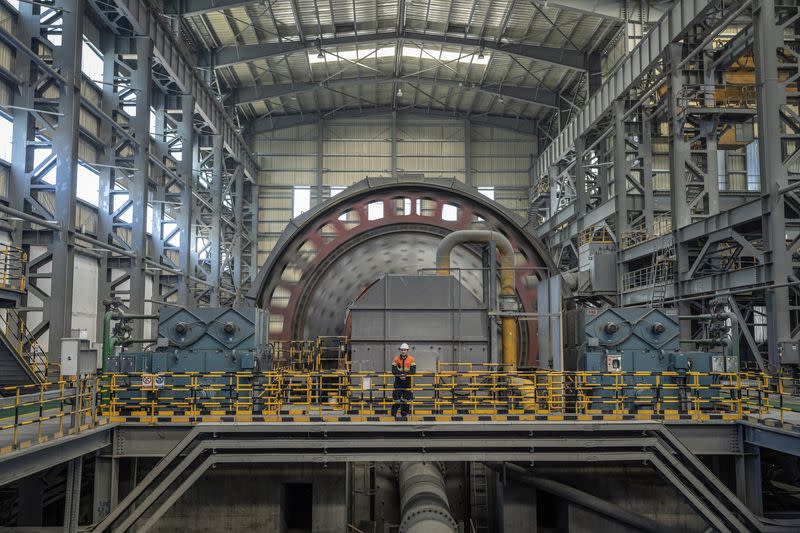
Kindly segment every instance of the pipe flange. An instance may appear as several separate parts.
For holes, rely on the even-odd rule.
[[[458,525],[450,514],[440,507],[428,506],[412,509],[404,515],[400,525],[399,532],[404,533],[410,528],[422,522],[435,521],[443,524],[451,528],[454,532],[458,532]]]

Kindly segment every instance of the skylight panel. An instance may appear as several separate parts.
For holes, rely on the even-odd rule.
[[[357,50],[337,51],[322,51],[316,50],[308,52],[308,59],[310,64],[323,63],[326,61],[358,61],[366,59],[393,57],[395,52],[394,46],[377,48],[362,48]]]
[[[402,49],[402,55],[407,58],[439,60],[446,63],[451,62],[468,63],[484,65],[489,63],[490,55],[481,50],[476,50],[473,52],[462,52],[434,49],[412,46],[404,46]]]

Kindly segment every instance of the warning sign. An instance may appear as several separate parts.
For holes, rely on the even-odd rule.
[[[154,376],[151,374],[143,374],[142,377],[142,389],[146,389],[151,390],[155,388],[154,385]]]
[[[158,374],[155,378],[155,386],[158,390],[164,388],[165,384],[165,377]]]

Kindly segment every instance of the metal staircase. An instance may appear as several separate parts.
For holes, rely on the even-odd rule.
[[[672,280],[674,271],[675,251],[674,247],[671,242],[669,245],[654,251],[652,255],[651,274],[651,278],[650,282],[651,290],[649,301],[650,307],[659,307],[663,306],[666,295],[668,285]]]
[[[26,326],[24,319],[15,310],[26,291],[26,277],[27,257],[25,251],[3,243],[0,247],[0,386],[11,386],[46,383],[48,379],[48,359],[35,337]]]
[[[48,379],[48,357],[38,344],[37,340],[26,326],[24,321],[12,307],[0,311],[0,385],[5,386],[46,383]]]

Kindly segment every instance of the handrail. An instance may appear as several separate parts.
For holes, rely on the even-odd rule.
[[[19,248],[6,244],[0,244],[0,287],[11,290],[22,292],[26,291],[27,255],[25,251]]]
[[[49,363],[47,355],[39,345],[38,340],[28,328],[24,320],[14,308],[6,308],[4,313],[0,313],[0,322],[2,326],[2,333],[10,343],[19,359],[26,367],[30,374],[36,378],[39,383],[46,382]]]
[[[788,377],[775,377],[753,372],[677,372],[495,371],[476,366],[452,371],[420,372],[411,377],[409,386],[415,397],[407,401],[411,416],[573,416],[583,419],[621,420],[623,416],[660,420],[674,418],[704,421],[715,419],[738,420],[747,415],[774,412],[783,413],[800,404],[795,385]],[[348,414],[362,417],[386,415],[398,401],[394,397],[394,377],[391,373],[334,371],[310,372],[287,371],[248,373],[124,373],[105,375],[102,380],[103,414],[115,422],[154,423],[170,416],[181,422],[220,421],[281,421],[283,416],[291,414],[340,420]]]
[[[60,379],[54,382],[47,382],[17,386],[0,387],[0,393],[3,397],[0,401],[0,455],[35,444],[39,444],[56,438],[73,434],[107,423],[99,414],[99,378],[93,376],[79,379]]]

